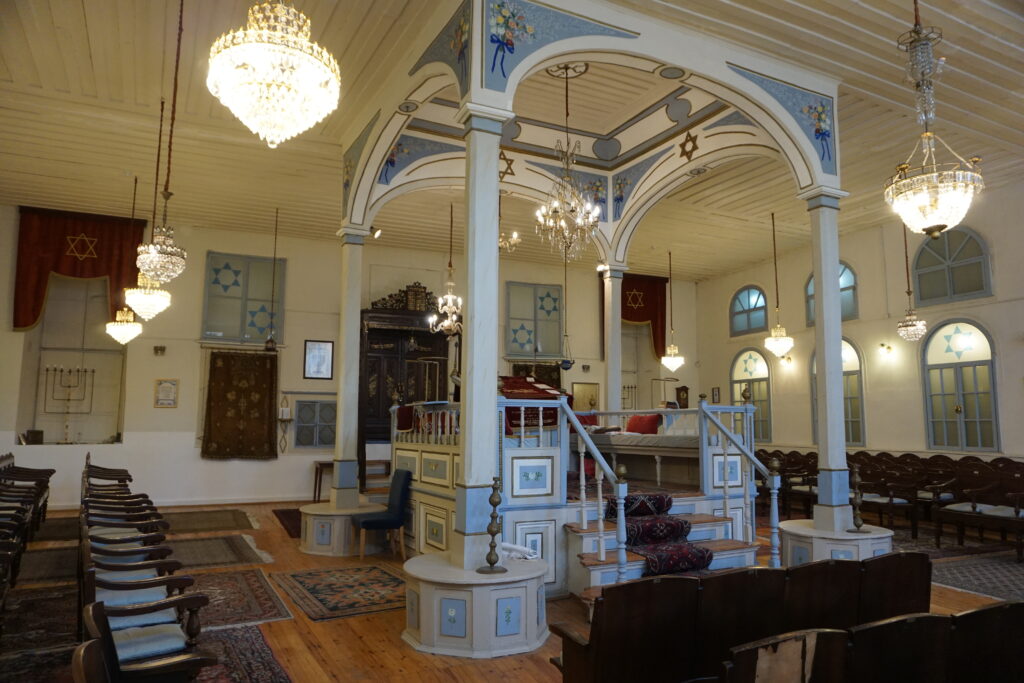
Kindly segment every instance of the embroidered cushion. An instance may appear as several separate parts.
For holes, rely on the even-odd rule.
[[[626,517],[636,517],[666,514],[671,508],[673,503],[672,496],[667,494],[628,494],[624,500],[624,509]],[[606,519],[615,519],[617,515],[617,509],[615,499],[610,497],[606,512]]]
[[[645,557],[646,561],[645,575],[656,575],[705,569],[709,566],[713,558],[713,553],[710,549],[687,543],[668,543],[643,546],[639,546],[630,550]]]
[[[690,521],[666,515],[659,515],[631,518],[627,516],[626,527],[626,545],[630,547],[675,542],[685,542],[691,528]]]
[[[657,434],[660,421],[660,415],[636,415],[629,418],[625,431],[630,432],[644,434]]]
[[[183,651],[186,645],[186,638],[180,627],[176,624],[162,624],[153,626],[128,628],[112,633],[119,661],[131,660]]]

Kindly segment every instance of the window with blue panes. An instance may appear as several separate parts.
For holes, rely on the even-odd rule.
[[[848,264],[840,262],[840,272],[839,277],[841,312],[841,318],[844,321],[858,318],[857,286],[856,274]],[[814,278],[812,274],[808,279],[805,289],[805,309],[807,325],[811,326],[815,324],[815,293]]]
[[[735,336],[767,330],[767,302],[764,292],[758,287],[752,285],[743,288],[733,296],[730,306],[730,336]]]
[[[506,302],[505,351],[506,357],[519,358],[544,358],[549,359],[562,357],[562,316],[563,304],[562,287],[558,285],[508,282],[506,286]]]
[[[919,307],[986,296],[991,294],[988,252],[985,244],[979,235],[963,225],[939,234],[938,239],[925,239],[915,255],[914,264],[915,296]]]

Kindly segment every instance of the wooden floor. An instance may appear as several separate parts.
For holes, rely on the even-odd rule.
[[[532,653],[487,660],[478,660],[422,654],[405,644],[400,638],[406,616],[402,610],[316,622],[310,620],[282,591],[277,591],[294,615],[294,619],[262,624],[260,628],[281,664],[296,682],[333,681],[519,681],[560,681],[559,671],[547,660],[560,653],[560,639],[552,634],[542,648]],[[306,503],[273,503],[226,506],[244,510],[259,523],[259,528],[246,532],[254,537],[259,548],[273,555],[273,564],[254,565],[267,573],[326,567],[340,567],[379,564],[401,571],[401,561],[389,555],[371,556],[361,563],[357,558],[327,558],[305,554],[298,550],[298,540],[289,538],[272,513],[273,509],[295,507]],[[939,613],[957,612],[992,602],[990,598],[933,585],[932,611]],[[548,623],[567,622],[579,633],[589,632],[582,604],[575,597],[549,601],[547,611]],[[163,512],[186,510],[213,509],[218,506],[163,508]],[[54,546],[60,543],[38,543],[32,547]],[[53,517],[72,514],[68,512],[52,512]],[[219,535],[223,531],[188,536]],[[236,566],[223,571],[232,571],[241,568]]]

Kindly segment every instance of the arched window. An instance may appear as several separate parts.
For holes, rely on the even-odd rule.
[[[865,446],[863,394],[863,389],[860,354],[850,342],[843,338],[842,343],[843,395],[844,411],[845,441],[847,446]],[[811,358],[811,404],[812,428],[814,443],[818,443],[816,368],[816,352]]]
[[[753,416],[754,430],[754,437],[757,442],[766,443],[771,441],[771,414],[769,366],[764,357],[758,350],[750,348],[742,351],[737,355],[732,365],[731,376],[731,399],[733,405],[742,405],[748,401],[743,398],[743,389],[749,389],[750,395],[749,402],[755,406],[756,410]]]
[[[767,330],[767,302],[763,290],[756,286],[751,285],[743,288],[733,296],[730,307],[730,336],[735,336]]]
[[[928,441],[929,447],[957,450],[972,450],[993,451],[998,449],[998,424],[994,381],[992,344],[986,332],[973,323],[960,320],[941,324],[929,335],[923,348],[924,375]]]
[[[844,321],[858,318],[857,287],[855,273],[847,263],[840,262],[839,280],[841,309],[841,318]],[[807,325],[811,326],[815,324],[814,298],[815,294],[814,279],[813,274],[808,278],[805,290],[805,298],[806,304],[805,308]]]
[[[915,296],[919,307],[986,296],[991,295],[988,252],[984,242],[975,232],[962,225],[942,233],[937,239],[925,239],[914,258]]]

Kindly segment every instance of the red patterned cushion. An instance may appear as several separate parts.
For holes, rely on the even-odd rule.
[[[665,543],[631,548],[630,550],[645,557],[646,561],[645,575],[656,575],[705,569],[709,566],[713,558],[713,553],[710,549],[687,543]]]
[[[660,421],[660,415],[637,415],[631,417],[628,421],[625,431],[644,434],[656,434]]]
[[[643,546],[676,542],[685,542],[691,528],[690,521],[667,515],[650,516],[626,518],[626,546]]]
[[[624,509],[626,517],[637,517],[666,514],[671,508],[673,503],[673,496],[666,494],[628,494],[624,500]],[[615,519],[617,514],[617,506],[614,498],[610,498],[606,511],[606,519]]]

